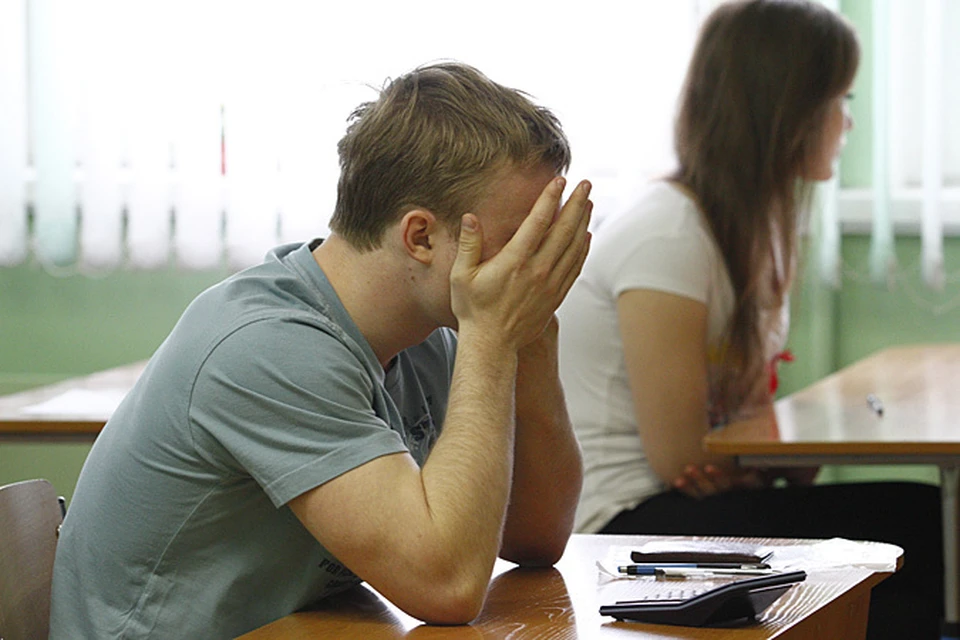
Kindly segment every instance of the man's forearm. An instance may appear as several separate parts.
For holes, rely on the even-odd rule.
[[[517,419],[513,482],[501,555],[506,559],[523,564],[553,564],[562,553],[570,534],[582,483],[582,461],[579,447],[570,422],[558,374],[557,351],[557,327],[554,320],[539,339],[520,351],[516,388]]]
[[[469,567],[475,578],[485,573],[488,579],[499,550],[507,503],[510,493],[514,443],[514,382],[517,369],[516,354],[501,346],[480,342],[461,334],[447,414],[442,433],[422,470],[425,495],[433,518],[444,533],[445,550],[452,554],[450,560]]]

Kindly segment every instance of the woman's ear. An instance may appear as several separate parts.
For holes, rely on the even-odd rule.
[[[428,264],[433,260],[436,248],[437,235],[440,231],[441,224],[433,213],[425,209],[414,209],[403,215],[400,224],[401,239],[404,249],[409,256],[421,263]]]

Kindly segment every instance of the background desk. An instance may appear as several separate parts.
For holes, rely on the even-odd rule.
[[[944,533],[945,615],[949,634],[960,636],[960,556],[958,546],[958,490],[960,482],[960,344],[938,344],[885,349],[775,403],[776,422],[766,418],[734,423],[709,433],[704,442],[709,452],[737,456],[745,466],[802,466],[828,464],[934,464],[940,467]],[[884,406],[880,417],[867,403],[867,394],[874,394]]]
[[[807,580],[792,588],[763,613],[760,623],[735,629],[696,628],[619,622],[599,614],[599,605],[630,597],[631,581],[600,582],[595,562],[604,559],[612,547],[634,547],[658,537],[646,536],[573,535],[561,561],[552,569],[522,569],[498,560],[485,606],[476,621],[469,626],[430,627],[405,614],[367,587],[361,587],[325,602],[319,609],[292,614],[241,637],[245,640],[267,640],[321,638],[393,639],[400,638],[463,638],[560,639],[627,638],[638,640],[672,638],[706,640],[815,640],[864,638],[871,588],[890,574],[861,569],[809,573]],[[766,544],[791,545],[810,541],[754,540]],[[684,584],[676,581],[657,581],[664,589]]]
[[[112,413],[112,409],[104,407],[102,402],[95,402],[101,396],[119,396],[124,394],[133,386],[146,365],[145,361],[111,369],[10,395],[0,397],[0,439],[8,441],[67,440],[93,442]],[[55,401],[63,408],[55,413],[47,412],[40,413],[30,412],[38,405]]]

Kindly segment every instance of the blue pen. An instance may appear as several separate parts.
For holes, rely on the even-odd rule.
[[[618,566],[618,572],[629,575],[656,575],[662,573],[663,569],[684,569],[705,568],[704,565],[695,563],[641,563]],[[739,567],[740,565],[726,565],[731,568],[734,566]]]
[[[632,565],[627,565],[625,566],[619,566],[618,571],[623,574],[630,575],[656,575],[659,567],[652,565],[648,566]],[[685,565],[688,567],[693,567],[693,565]]]

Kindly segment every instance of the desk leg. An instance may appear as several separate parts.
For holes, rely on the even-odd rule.
[[[957,584],[960,579],[960,548],[958,540],[960,523],[960,467],[941,467],[941,487],[944,554],[944,577],[945,613],[943,636],[950,638],[960,638],[960,589]]]

